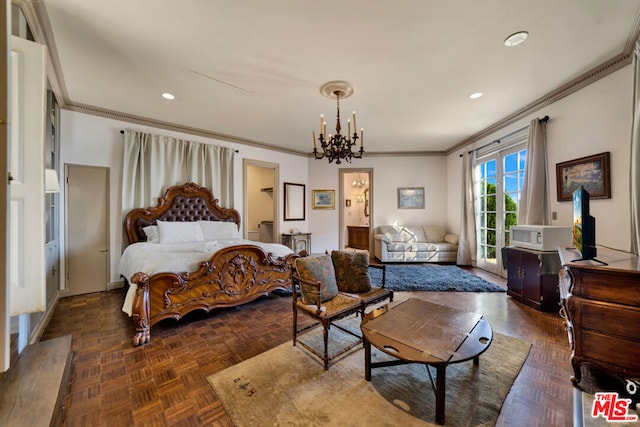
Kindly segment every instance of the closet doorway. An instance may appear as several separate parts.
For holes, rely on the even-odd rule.
[[[243,160],[244,206],[242,220],[243,228],[242,232],[246,239],[268,243],[279,243],[279,222],[278,211],[279,189],[277,185],[279,181],[279,164],[247,159]]]
[[[373,197],[373,168],[350,168],[348,169],[340,169],[340,194],[339,198],[340,214],[340,237],[339,244],[341,248],[372,251]]]
[[[66,252],[66,288],[69,295],[75,295],[106,291],[109,280],[109,185],[109,168],[67,164],[66,169],[66,207],[67,211],[66,220],[67,239]]]

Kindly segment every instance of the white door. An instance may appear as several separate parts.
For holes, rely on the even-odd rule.
[[[66,289],[73,295],[105,291],[108,283],[109,250],[108,215],[108,189],[109,177],[107,168],[85,166],[67,165],[67,248],[66,252],[67,272]]]
[[[526,150],[519,145],[510,149],[486,156],[476,162],[476,176],[479,181],[475,187],[480,190],[476,197],[477,251],[477,266],[481,268],[499,275],[506,276],[506,272],[502,267],[502,248],[510,244],[510,227],[517,224],[518,204],[522,187],[526,157]]]
[[[9,218],[9,251],[10,315],[15,315],[45,311],[45,227],[44,158],[45,96],[46,92],[45,71],[45,59],[46,51],[44,46],[16,37],[11,37],[11,102],[9,162],[9,172],[12,179],[9,186],[10,199]]]

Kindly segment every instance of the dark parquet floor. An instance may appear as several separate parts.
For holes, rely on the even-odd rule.
[[[141,347],[132,347],[133,327],[128,317],[120,311],[125,290],[107,292],[61,298],[43,335],[42,340],[72,334],[74,356],[71,382],[65,409],[64,426],[232,426],[231,421],[206,379],[213,374],[290,340],[292,320],[291,298],[287,296],[269,296],[237,308],[215,310],[210,313],[192,313],[179,322],[167,320],[153,327],[151,343]],[[497,426],[570,426],[572,418],[572,393],[568,343],[562,320],[557,313],[541,313],[519,303],[502,293],[412,292],[406,294],[434,302],[484,314],[497,332],[523,339],[533,344],[531,351],[505,402],[498,420]],[[503,279],[478,270],[471,271],[505,287]],[[464,405],[463,402],[447,402],[447,405]]]

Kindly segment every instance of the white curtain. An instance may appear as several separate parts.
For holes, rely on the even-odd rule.
[[[456,263],[459,265],[476,265],[476,234],[475,211],[474,200],[475,202],[473,174],[475,161],[475,152],[471,153],[465,152],[463,156],[462,185],[462,206],[460,230],[460,235]]]
[[[122,202],[123,215],[133,208],[155,206],[158,199],[168,187],[192,182],[210,189],[223,207],[233,207],[233,168],[234,150],[229,148],[129,130],[125,130]]]
[[[630,160],[630,182],[631,226],[631,252],[635,254],[640,254],[640,62],[640,45],[636,43],[633,59],[634,70],[633,103],[632,109],[633,113],[632,120],[632,134]]]
[[[525,225],[529,224],[534,225],[548,225],[551,223],[550,200],[548,185],[548,175],[546,140],[546,120],[535,119],[530,122],[523,185],[521,192],[518,210],[518,224]]]

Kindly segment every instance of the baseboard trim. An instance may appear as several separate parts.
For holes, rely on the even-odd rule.
[[[111,282],[110,281],[107,285],[107,291],[110,291],[116,289],[124,288],[124,282],[122,279],[121,281]]]

